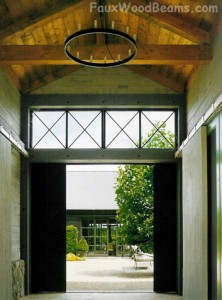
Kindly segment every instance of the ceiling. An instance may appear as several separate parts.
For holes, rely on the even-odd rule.
[[[183,13],[167,12],[141,12],[135,11],[134,7],[151,5],[155,1],[139,0],[124,1],[132,7],[127,11],[116,9],[106,14],[106,21],[109,26],[114,22],[116,29],[123,31],[127,30],[132,37],[136,36],[138,47],[138,53],[134,60],[123,67],[143,77],[148,78],[178,93],[183,93],[194,76],[199,65],[211,63],[212,55],[211,45],[216,35],[221,28],[221,0],[210,1],[206,0],[189,0],[183,1],[183,6],[189,7],[190,12]],[[95,20],[100,21],[98,10],[94,9],[90,11],[92,1],[84,0],[16,0],[0,0],[0,62],[18,89],[23,94],[28,94],[39,88],[76,71],[84,67],[74,63],[65,56],[63,45],[68,34],[76,32],[81,24],[81,29],[92,28]],[[99,54],[102,50],[102,39],[88,40],[80,45],[82,51],[89,49],[93,45]],[[196,13],[194,8],[198,5],[207,6],[217,5],[218,13],[207,12],[203,13]],[[181,0],[158,0],[159,5],[165,5],[169,8],[180,4]],[[108,0],[107,2],[115,8],[119,0]]]

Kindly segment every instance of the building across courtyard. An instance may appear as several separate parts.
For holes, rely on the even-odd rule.
[[[86,240],[89,246],[88,256],[125,256],[128,252],[128,247],[122,244],[120,235],[119,234],[119,225],[116,219],[116,213],[118,209],[118,206],[115,200],[115,186],[117,175],[117,167],[113,166],[112,170],[106,170],[106,166],[91,166],[91,170],[87,170],[86,166],[67,166],[67,199],[66,203],[67,213],[67,225],[71,224],[77,227],[79,236],[79,238],[83,236]],[[82,169],[86,167],[86,171]]]

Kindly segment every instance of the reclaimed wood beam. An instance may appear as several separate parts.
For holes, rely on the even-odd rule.
[[[129,1],[125,1],[126,5],[124,6],[128,8],[128,12],[138,16],[145,19],[150,22],[154,24],[170,31],[173,33],[180,35],[180,36],[198,44],[210,44],[210,34],[206,31],[198,27],[196,27],[190,23],[182,19],[172,15],[166,12],[158,12],[160,11],[154,12],[147,12],[145,8],[150,4],[144,0],[131,0]],[[109,3],[113,5],[116,9],[119,5],[119,0],[109,0]],[[139,7],[141,9],[135,9]]]
[[[144,47],[139,46],[136,57],[127,64],[133,65],[175,65],[182,64],[180,65],[192,64],[197,65],[210,63],[212,56],[212,51],[210,46],[206,45],[148,45]],[[42,65],[72,65],[79,64],[69,59],[65,54],[63,46],[59,45],[0,45],[0,64],[5,65],[23,65],[27,64]],[[113,58],[109,56],[106,45],[100,46],[95,45],[91,46],[79,46],[77,50],[79,52],[81,59],[88,60],[88,62],[93,54],[93,61],[99,63],[104,63],[104,57],[107,57],[107,62],[113,62]],[[129,50],[129,46],[124,44],[125,45],[110,45],[109,50],[114,58],[114,54],[119,55],[123,58]]]
[[[4,25],[6,26],[0,28],[0,40],[3,39],[8,36],[12,35],[16,33],[21,33],[24,31],[32,31],[32,30],[41,26],[48,22],[50,22],[55,19],[60,17],[64,17],[72,8],[78,8],[78,5],[81,6],[91,2],[88,0],[67,0],[65,1],[61,1],[54,6],[51,6],[47,11],[41,12],[38,14],[32,15],[28,17],[23,18],[20,20],[16,20],[16,24],[12,23],[9,25]]]

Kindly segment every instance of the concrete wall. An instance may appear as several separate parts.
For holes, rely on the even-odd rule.
[[[183,288],[184,300],[208,300],[208,274],[207,245],[207,162],[206,139],[206,128],[202,127],[188,143],[183,150]]]
[[[200,66],[198,70],[195,78],[188,92],[187,99],[187,121],[188,131],[189,133],[200,118],[207,110],[214,101],[217,96],[222,92],[222,86],[221,82],[222,74],[222,59],[221,55],[222,51],[222,29],[218,36],[213,45],[213,59],[211,63],[207,65]]]
[[[207,265],[207,199],[206,191],[207,187],[207,176],[206,158],[207,146],[202,134],[199,131],[186,146],[183,152],[183,214],[184,222],[183,226],[184,258],[183,282],[184,296],[185,300],[203,300],[208,299],[207,292],[208,280]],[[222,92],[222,86],[221,82],[222,74],[222,30],[214,42],[213,47],[213,61],[208,65],[200,66],[190,87],[187,96],[187,129],[189,133],[197,122],[205,113],[211,105]]]
[[[0,67],[0,115],[19,136],[20,132],[20,97],[18,92],[15,87],[14,87],[6,74],[3,70],[1,66]]]
[[[0,263],[0,299],[11,299],[12,278],[11,265],[11,225],[10,221],[11,217],[10,196],[10,189],[11,167],[11,146],[9,142],[0,134],[0,258],[1,256]]]
[[[5,299],[10,300],[12,297],[12,261],[20,259],[20,182],[20,155],[12,148],[10,143],[4,136],[0,134],[0,259],[0,299]],[[20,132],[20,98],[19,94],[0,66],[0,116],[18,135]]]
[[[33,92],[33,94],[175,94],[175,92],[168,88],[164,87],[159,84],[152,81],[142,76],[136,74],[122,67],[117,68],[104,69],[88,68],[84,68],[77,71],[61,79],[59,79]]]
[[[20,155],[16,149],[12,148],[11,155],[11,232],[12,254],[12,261],[15,261],[20,259]]]

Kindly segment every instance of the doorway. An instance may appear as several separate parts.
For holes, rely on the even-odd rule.
[[[124,220],[124,214],[123,205],[118,205],[117,198],[122,198],[128,195],[117,195],[117,190],[126,188],[130,184],[133,189],[131,181],[123,182],[120,173],[127,175],[129,171],[134,172],[140,168],[144,170],[150,168],[145,165],[84,165],[67,165],[67,226],[76,226],[79,239],[84,238],[88,245],[89,249],[86,257],[82,260],[78,260],[78,250],[74,253],[77,257],[74,256],[67,261],[67,292],[89,291],[93,291],[97,292],[118,290],[124,292],[125,290],[136,291],[141,290],[145,292],[153,292],[153,262],[140,263],[136,269],[135,263],[132,257],[132,245],[129,240],[133,237],[127,239],[123,231],[123,226],[128,232],[133,228],[134,235],[139,235],[135,228],[142,225],[141,221],[145,222],[145,218],[140,217],[140,224],[127,226]],[[128,212],[128,222],[137,215],[139,209],[136,211],[134,206],[134,211]],[[141,235],[144,241],[141,243],[141,238],[137,238],[134,242],[137,246],[139,242],[144,245],[146,244],[146,236]],[[141,197],[139,192],[140,188],[138,186],[134,193],[137,203]],[[128,205],[132,199],[126,197],[124,205]],[[144,204],[149,199],[144,192],[143,199]],[[153,207],[152,210],[150,219],[153,220]],[[153,221],[149,229],[153,231]],[[147,187],[150,182],[146,182]],[[144,210],[148,210],[144,206]]]
[[[208,132],[207,141],[208,167],[208,299],[220,299],[222,296],[221,280],[222,276],[221,270],[222,262],[222,258],[220,254],[221,253],[222,245],[221,233],[222,227],[221,211],[222,203],[221,197],[222,185],[221,177],[222,171],[221,157],[222,141],[222,113],[220,112],[210,123],[207,128]]]
[[[60,222],[58,217],[59,213],[63,215],[62,222],[64,222],[65,213],[64,208],[65,201],[64,196],[66,194],[65,189],[65,165],[61,164],[32,164],[31,181],[31,189],[32,203],[31,218],[32,222],[31,231],[31,249],[31,292],[60,291],[65,291],[65,277],[64,273],[65,267],[65,241],[61,238],[62,248],[57,247],[56,237],[61,236],[65,237],[65,223]],[[158,272],[154,273],[154,282],[162,283],[155,285],[155,292],[177,292],[177,276],[172,274],[172,272],[176,273],[177,269],[172,270],[172,262],[175,267],[177,264],[176,256],[172,255],[172,259],[169,257],[173,247],[177,250],[177,244],[169,238],[168,245],[164,240],[164,234],[156,224],[156,237],[162,237],[157,240],[156,249],[160,249],[163,247],[167,256],[164,261],[160,259],[159,252],[154,249],[155,261],[155,267]],[[169,200],[171,200],[177,203],[177,199],[172,199],[172,192],[170,197],[165,194],[169,191],[176,190],[176,164],[160,164],[156,173],[156,177],[160,173],[168,174],[170,181],[162,180],[160,181],[156,180],[158,189],[164,191],[164,195],[160,193],[158,203],[168,206],[170,204],[161,200],[163,196]],[[166,270],[171,270],[171,274],[170,275],[174,282],[168,282],[169,286],[163,283],[168,275]],[[50,280],[43,280],[45,284],[39,285],[39,278],[50,278]],[[170,223],[169,230],[177,229]],[[46,204],[51,199],[53,210],[50,205]],[[45,228],[47,228],[47,234],[43,235]],[[168,168],[166,172],[162,172],[164,168]],[[58,192],[59,188],[62,192],[63,196]],[[162,188],[167,183],[168,188]],[[53,271],[56,262],[56,272]],[[171,251],[167,251],[167,247],[170,247]],[[176,236],[176,231],[171,235]],[[56,274],[61,275],[60,279]],[[44,274],[42,267],[44,264]],[[56,177],[61,178],[57,181]],[[47,217],[42,218],[43,214]],[[176,214],[173,218],[177,219]],[[165,222],[164,228],[167,227]],[[51,180],[54,176],[55,180]],[[176,197],[176,193],[173,195]],[[50,260],[52,264],[49,264]]]

